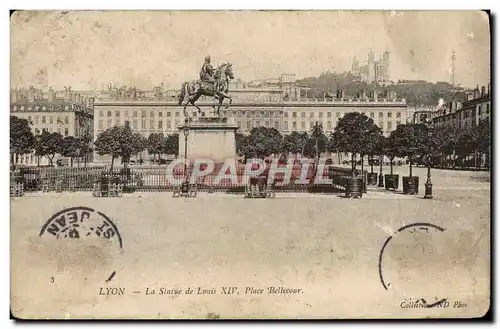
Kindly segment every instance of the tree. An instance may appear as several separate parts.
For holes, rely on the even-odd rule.
[[[147,147],[149,154],[153,154],[153,159],[155,159],[155,155],[158,155],[159,160],[164,150],[165,140],[163,133],[153,133],[149,135],[147,142]]]
[[[326,151],[328,138],[325,136],[322,125],[316,122],[311,131],[311,135],[306,135],[306,143],[304,148],[304,155],[310,157],[315,156],[317,162],[319,159],[319,154]]]
[[[302,132],[293,131],[293,132],[289,134],[284,136],[283,150],[282,151],[287,153],[291,153],[295,155],[299,153],[301,153],[302,154],[305,148],[308,138],[307,133],[305,132],[300,133]]]
[[[70,166],[73,167],[73,158],[78,157],[82,154],[81,153],[82,142],[80,138],[76,138],[72,136],[68,136],[63,138],[61,150],[61,155],[65,156],[70,158]]]
[[[17,116],[10,116],[10,144],[11,162],[12,164],[17,163],[17,155],[22,154],[30,153],[34,147],[35,139],[30,127],[30,123],[28,120],[16,117]]]
[[[376,127],[372,119],[363,114],[356,112],[351,112],[346,114],[341,118],[339,119],[334,131],[331,136],[332,141],[331,144],[340,152],[351,152],[352,170],[353,176],[356,169],[355,155],[359,154],[366,154],[366,146],[367,142],[371,137]]]
[[[370,138],[368,138],[365,151],[366,155],[368,155],[369,159],[369,164],[371,167],[371,173],[373,173],[373,168],[374,156],[383,154],[384,141],[384,135],[383,137],[382,131],[379,127],[375,126],[376,130],[375,128],[371,133]],[[382,159],[379,160],[382,161]]]
[[[55,132],[51,133],[47,132],[48,131],[43,131],[41,135],[38,135],[35,141],[35,152],[38,157],[45,156],[49,159],[49,164],[53,166],[53,159],[57,153],[62,153],[63,143],[63,136],[60,134]],[[38,159],[38,165],[39,163],[39,157]]]
[[[165,154],[175,155],[177,157],[179,153],[179,136],[178,132],[173,134],[169,135],[165,138],[164,151]]]
[[[383,155],[385,155],[389,158],[390,164],[390,175],[393,175],[393,167],[394,159],[398,153],[395,133],[396,129],[390,133],[389,137],[384,137],[383,146]]]
[[[259,127],[257,128],[253,128],[250,133],[245,139],[244,147],[242,151],[245,158],[259,158],[263,159],[267,156],[274,154],[279,154],[282,147],[282,135],[274,128]]]
[[[133,134],[127,121],[127,123],[122,127],[116,126],[109,128],[100,134],[94,143],[96,150],[99,155],[111,155],[111,172],[113,169],[115,157],[122,157],[124,164],[127,164],[131,156],[137,149],[137,135]]]
[[[428,128],[423,124],[403,124],[398,126],[394,132],[396,151],[396,155],[403,157],[408,157],[409,163],[409,177],[412,177],[412,164],[415,157],[424,154],[426,149],[426,143],[428,139]]]

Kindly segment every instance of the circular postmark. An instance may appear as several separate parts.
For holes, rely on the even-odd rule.
[[[123,242],[118,229],[109,217],[101,212],[88,207],[70,207],[62,210],[52,216],[45,224],[40,231],[39,236],[49,235],[57,239],[61,238],[72,239],[100,238],[116,244],[121,250],[123,247]]]
[[[449,232],[447,233],[444,228],[434,224],[422,222],[406,225],[400,228],[386,239],[379,253],[378,272],[381,284],[385,290],[390,290],[402,299],[402,305],[411,305],[407,307],[423,307],[428,308],[448,306],[446,295],[453,291],[452,282],[457,282],[456,271],[456,265],[450,259],[450,255],[453,250],[453,245],[449,242],[453,238]]]

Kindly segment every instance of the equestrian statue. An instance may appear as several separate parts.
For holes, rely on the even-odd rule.
[[[184,82],[181,87],[181,92],[178,101],[181,106],[185,100],[184,109],[184,116],[187,117],[186,107],[190,103],[198,109],[198,113],[201,113],[201,108],[197,105],[195,103],[202,95],[212,97],[216,100],[218,100],[218,105],[215,113],[219,117],[220,108],[225,98],[229,98],[229,104],[224,108],[228,108],[232,102],[232,98],[228,95],[229,81],[234,78],[232,68],[232,64],[228,63],[224,63],[218,66],[215,70],[211,64],[210,56],[207,56],[203,65],[200,71],[200,79],[194,81]],[[214,110],[217,105],[214,104]]]

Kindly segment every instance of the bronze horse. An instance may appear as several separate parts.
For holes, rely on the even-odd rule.
[[[222,63],[216,70],[214,75],[215,83],[197,80],[183,83],[181,87],[181,92],[179,96],[179,105],[182,105],[185,98],[187,99],[184,105],[184,116],[187,117],[186,107],[190,103],[198,109],[198,113],[201,113],[201,108],[194,103],[203,95],[213,97],[218,100],[218,106],[215,112],[218,116],[219,114],[220,108],[225,98],[229,98],[230,103],[224,108],[228,108],[232,104],[232,99],[228,94],[229,80],[234,78],[232,68],[232,64],[228,63]]]

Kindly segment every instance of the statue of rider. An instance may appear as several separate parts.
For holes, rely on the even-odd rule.
[[[214,74],[214,70],[211,64],[211,59],[210,55],[209,55],[205,57],[205,61],[201,69],[200,74],[200,80],[203,81],[213,83],[215,82]]]

